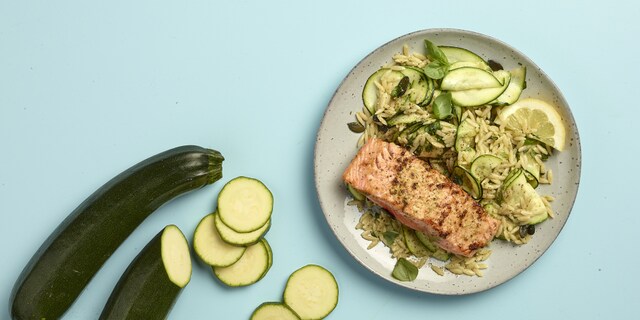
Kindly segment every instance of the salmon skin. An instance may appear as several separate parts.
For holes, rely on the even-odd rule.
[[[360,150],[343,173],[343,181],[365,195],[373,202],[389,211],[403,224],[415,230],[424,232],[434,238],[440,247],[454,254],[468,257],[473,256],[478,249],[484,247],[494,238],[500,222],[488,214],[481,205],[477,202],[458,185],[454,183],[447,177],[402,147],[376,138],[371,138]]]

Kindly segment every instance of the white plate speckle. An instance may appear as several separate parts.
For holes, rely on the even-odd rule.
[[[318,132],[315,150],[315,181],[320,203],[328,224],[339,241],[352,256],[370,271],[389,281],[414,290],[438,294],[453,295],[469,294],[489,289],[505,282],[522,272],[531,265],[546,251],[556,238],[567,221],[577,193],[580,178],[581,152],[577,127],[568,105],[560,91],[542,70],[520,52],[499,40],[473,32],[454,29],[429,29],[411,33],[395,39],[379,47],[357,64],[346,77],[336,91],[327,108]],[[348,129],[347,123],[354,121],[355,112],[362,110],[361,92],[368,77],[382,66],[389,63],[393,54],[401,51],[404,43],[414,50],[422,50],[424,39],[428,39],[438,45],[450,45],[466,48],[482,56],[486,60],[491,59],[501,63],[506,70],[521,64],[527,67],[527,87],[520,98],[535,97],[551,103],[557,107],[567,126],[567,143],[564,151],[553,155],[545,164],[553,171],[554,180],[552,185],[540,185],[540,194],[551,195],[556,199],[552,204],[556,217],[538,225],[532,240],[527,245],[515,246],[496,240],[491,243],[492,255],[486,262],[488,267],[483,277],[457,276],[447,272],[444,276],[439,276],[427,266],[420,270],[418,278],[411,282],[400,282],[390,276],[396,260],[390,257],[388,250],[381,244],[371,250],[366,250],[368,242],[361,238],[359,230],[354,229],[360,214],[354,206],[347,206],[348,194],[341,179],[342,173],[357,152],[356,142],[359,136]]]

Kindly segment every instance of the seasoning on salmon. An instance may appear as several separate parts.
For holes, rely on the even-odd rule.
[[[437,244],[445,250],[455,254],[469,257],[492,240],[498,229],[499,221],[487,214],[482,206],[450,179],[402,147],[376,138],[371,138],[360,150],[343,174],[343,181],[365,195],[373,202],[386,209],[405,225],[413,229],[425,232],[436,239]]]

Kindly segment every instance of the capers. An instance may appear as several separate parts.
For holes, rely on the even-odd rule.
[[[519,234],[522,239],[528,235],[533,235],[535,232],[535,225],[521,225],[519,229]]]
[[[356,133],[361,133],[365,131],[365,127],[361,124],[358,122],[351,122],[347,124],[349,129],[353,132]]]

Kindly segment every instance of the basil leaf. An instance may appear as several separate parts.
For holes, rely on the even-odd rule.
[[[392,276],[396,279],[400,281],[412,281],[416,279],[418,274],[418,270],[417,267],[407,260],[403,258],[399,258],[397,261],[395,266],[392,272]]]
[[[447,58],[443,51],[437,46],[428,40],[424,39],[425,48],[426,46],[428,56],[430,56],[432,61],[438,61],[442,63],[444,65],[448,65],[449,63]]]
[[[383,241],[387,246],[391,246],[392,245],[399,234],[398,232],[392,231],[385,231],[383,234]]]
[[[435,80],[442,79],[446,73],[448,69],[448,65],[444,64],[441,62],[436,60],[429,63],[424,69],[425,74],[430,78]]]
[[[436,118],[441,120],[448,118],[452,115],[452,110],[453,106],[451,98],[451,93],[447,92],[438,96],[434,101],[433,108],[433,112]]]

